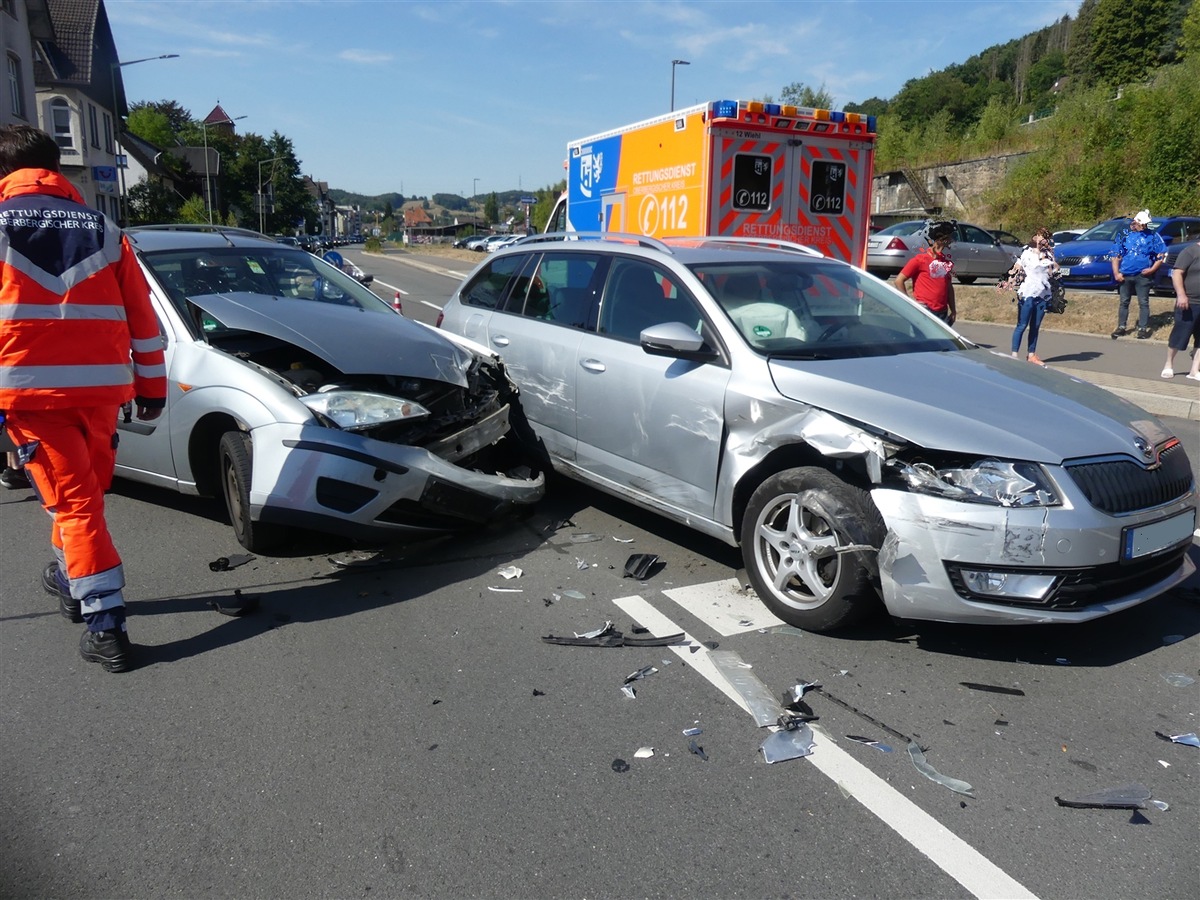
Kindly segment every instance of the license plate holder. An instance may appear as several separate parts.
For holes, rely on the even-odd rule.
[[[1174,547],[1192,536],[1195,530],[1195,519],[1196,513],[1194,508],[1176,516],[1137,526],[1126,527],[1122,534],[1122,561],[1129,561],[1153,554]]]

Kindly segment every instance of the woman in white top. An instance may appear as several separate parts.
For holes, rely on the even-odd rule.
[[[1017,289],[1019,307],[1017,324],[1012,337],[1012,357],[1017,358],[1024,333],[1028,327],[1027,361],[1037,365],[1046,366],[1036,353],[1039,330],[1051,296],[1050,274],[1059,270],[1052,251],[1053,242],[1049,230],[1043,227],[1038,229],[1014,265],[1012,272],[1020,280]]]

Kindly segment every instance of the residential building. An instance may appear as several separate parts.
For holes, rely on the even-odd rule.
[[[0,0],[0,50],[4,65],[3,74],[4,84],[0,94],[0,125],[15,124],[38,125],[34,72],[34,47],[41,41],[54,41],[54,32],[46,0]]]

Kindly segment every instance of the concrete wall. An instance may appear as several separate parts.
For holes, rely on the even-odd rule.
[[[1003,181],[1013,166],[1027,157],[1027,152],[957,162],[908,170],[924,188],[935,209],[927,210],[902,171],[896,170],[877,174],[872,181],[872,215],[897,220],[922,217],[934,211],[975,222],[985,193]]]

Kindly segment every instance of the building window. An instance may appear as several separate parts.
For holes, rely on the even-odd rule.
[[[51,122],[53,135],[60,149],[67,150],[74,150],[74,144],[71,123],[71,113],[68,103],[63,98],[55,98],[50,102]]]
[[[25,118],[23,102],[23,90],[21,76],[20,59],[10,53],[7,57],[7,71],[11,102],[11,107],[14,117]]]
[[[100,146],[99,139],[99,134],[97,110],[95,105],[89,103],[89,118],[90,138],[92,146],[97,148]]]
[[[103,124],[105,148],[106,152],[113,153],[114,149],[112,119],[108,112],[103,112]]]

